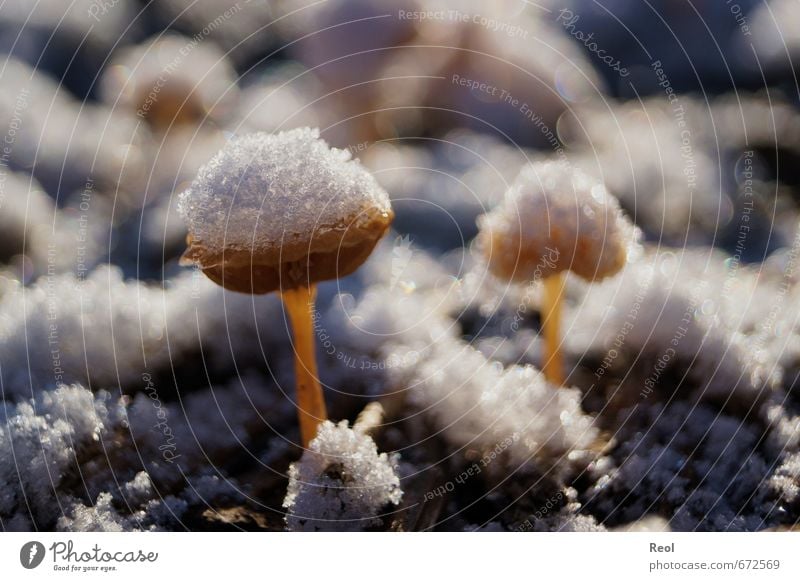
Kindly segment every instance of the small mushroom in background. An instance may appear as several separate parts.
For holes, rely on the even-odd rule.
[[[54,217],[57,210],[53,201],[43,190],[39,183],[34,178],[18,172],[4,172],[0,177],[0,262],[7,262],[14,256],[24,252],[44,263],[47,249],[47,231],[53,229]]]
[[[602,184],[581,171],[558,162],[537,162],[526,165],[506,193],[502,204],[478,219],[479,230],[478,245],[486,260],[490,271],[499,278],[517,283],[541,281],[543,285],[542,326],[545,342],[542,369],[549,382],[559,385],[564,384],[564,372],[560,350],[560,329],[561,307],[566,271],[570,271],[591,282],[616,274],[630,257],[631,249],[637,246],[640,233],[622,212],[617,201]]]
[[[316,283],[351,274],[365,261],[388,228],[394,216],[388,195],[367,171],[345,151],[329,148],[316,129],[302,128],[276,134],[256,133],[233,139],[201,170],[189,189],[180,196],[179,209],[187,222],[189,247],[184,256],[184,264],[197,264],[211,280],[229,290],[253,294],[280,292],[293,329],[298,409],[302,442],[305,447],[316,434],[317,428],[327,417],[314,354],[313,317]]]
[[[604,82],[582,50],[564,32],[560,23],[553,22],[553,13],[533,3],[515,0],[488,2],[481,0],[332,0],[324,2],[304,2],[279,22],[293,42],[287,44],[287,53],[317,74],[326,88],[325,107],[339,109],[337,119],[349,129],[348,142],[369,141],[465,128],[488,133],[499,133],[517,144],[545,146],[553,145],[540,131],[530,131],[532,117],[553,128],[569,104],[604,95]],[[482,20],[507,24],[502,33],[478,22]],[[491,88],[487,93],[470,86],[474,79]]]
[[[231,114],[238,92],[235,71],[222,51],[210,44],[198,44],[191,38],[168,32],[149,42],[124,49],[115,58],[102,77],[101,84],[103,99],[109,106],[125,109],[145,120],[156,133],[166,132],[174,126],[194,126],[209,120],[219,123]]]

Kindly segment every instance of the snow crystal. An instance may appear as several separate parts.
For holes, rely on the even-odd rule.
[[[138,505],[152,498],[154,493],[152,480],[147,472],[141,471],[129,482],[125,483],[124,488],[125,498],[133,504]]]
[[[705,405],[696,406],[685,402],[677,402],[669,406],[654,405],[641,409],[641,413],[627,416],[614,436],[619,443],[611,455],[619,464],[603,476],[587,491],[584,509],[607,525],[629,523],[654,512],[668,519],[673,531],[705,530],[759,530],[765,527],[775,515],[770,515],[770,507],[758,492],[770,471],[770,461],[759,450],[759,432],[756,426],[723,414]]]
[[[377,446],[369,436],[349,428],[347,422],[343,421],[336,425],[328,421],[320,425],[317,437],[312,441],[299,462],[292,464],[289,473],[289,486],[283,506],[288,509],[286,521],[290,530],[354,531],[379,525],[381,510],[400,503],[402,496],[399,478],[397,474],[397,458],[384,453],[378,454]]]
[[[109,492],[101,492],[89,506],[79,499],[67,498],[64,503],[64,512],[56,522],[56,530],[70,532],[117,532],[140,531],[186,530],[181,519],[192,505],[186,498],[191,495],[191,488],[187,488],[179,495],[170,495],[163,498],[150,498],[132,506],[121,501]],[[204,508],[213,497],[209,496],[194,504]],[[126,488],[131,483],[125,483]]]
[[[784,519],[792,514],[791,508],[800,506],[800,453],[795,453],[787,456],[771,476],[767,484],[769,489],[768,497],[766,501],[770,515],[780,519]],[[785,520],[786,524],[796,524],[789,519]]]
[[[656,515],[648,515],[638,520],[619,527],[613,530],[620,532],[671,532],[671,528],[668,520]]]
[[[560,514],[535,521],[533,528],[534,532],[603,532],[607,530],[602,524],[598,524],[594,517],[588,515],[574,514],[567,512],[564,514]]]
[[[608,193],[604,185],[578,170],[572,170],[554,162],[541,162],[526,165],[507,193],[503,204],[480,219],[481,235],[479,239],[492,271],[508,279],[523,281],[537,280],[557,272],[570,270],[589,280],[605,277],[618,271],[628,259],[629,247],[637,242],[637,231],[623,215],[615,198]]]
[[[257,133],[234,139],[201,170],[190,188],[180,196],[180,211],[188,221],[189,229],[197,243],[213,249],[232,248],[269,250],[290,242],[300,242],[306,251],[314,249],[307,242],[332,230],[342,230],[356,227],[377,212],[386,214],[391,211],[388,196],[366,170],[345,151],[329,148],[316,130],[304,128],[283,132],[276,135]]]
[[[37,522],[46,523],[53,516],[57,490],[68,473],[75,469],[78,451],[97,444],[110,418],[107,395],[101,394],[96,398],[87,390],[79,386],[64,386],[54,391],[42,393],[32,401],[18,404],[15,410],[7,411],[0,427],[0,516],[3,520],[18,511],[24,511]]]
[[[0,124],[8,129],[0,176],[0,530],[133,531],[220,529],[316,530],[751,531],[797,527],[800,510],[800,270],[797,266],[799,115],[793,101],[776,90],[800,44],[794,0],[740,1],[755,34],[747,57],[732,59],[731,78],[743,78],[755,60],[764,64],[770,92],[721,94],[707,101],[682,91],[693,82],[665,51],[663,66],[676,92],[666,99],[661,87],[640,99],[602,99],[609,78],[618,98],[631,97],[629,87],[568,36],[555,0],[538,7],[460,0],[461,19],[403,18],[399,11],[446,11],[456,6],[451,0],[249,0],[166,0],[150,4],[144,24],[135,22],[139,1],[117,0],[103,13],[97,0],[5,0],[0,18]],[[319,372],[331,415],[307,450],[299,451],[291,332],[281,297],[230,293],[213,283],[213,272],[257,256],[265,272],[295,271],[308,255],[329,266],[336,247],[350,251],[365,265],[352,275],[318,285],[313,325]],[[550,385],[542,374],[542,277],[564,271],[563,357],[570,374],[564,386]],[[611,21],[584,0],[575,0],[581,23],[599,30]],[[644,30],[654,19],[633,3],[613,0],[634,28]],[[657,245],[639,246],[634,221]],[[666,19],[686,33],[692,25],[673,14]],[[734,30],[738,19],[722,18],[715,30]],[[699,71],[711,71],[694,44]],[[720,45],[734,56],[738,39]],[[396,212],[393,234],[380,240]]]
[[[730,262],[724,254],[711,251],[687,251],[663,249],[651,252],[641,261],[628,265],[620,276],[588,287],[585,295],[567,309],[565,342],[568,350],[575,354],[593,354],[593,381],[612,374],[624,379],[618,395],[629,402],[644,402],[650,397],[671,398],[680,387],[684,396],[714,400],[723,405],[730,403],[743,406],[745,410],[769,391],[773,381],[768,372],[768,359],[745,334],[756,331],[748,321],[759,319],[758,313],[746,312],[763,309],[764,303],[754,291],[755,277],[746,269]],[[678,378],[668,379],[671,371],[678,374]],[[593,305],[605,305],[601,310]]]
[[[131,530],[180,529],[180,515],[190,507],[208,508],[210,502],[244,503],[242,484],[221,473],[221,466],[232,452],[248,444],[252,437],[270,428],[278,432],[287,432],[294,406],[288,400],[280,401],[278,390],[250,374],[227,386],[187,393],[180,404],[163,401],[155,389],[114,402],[106,392],[95,394],[79,386],[64,386],[40,393],[30,401],[6,406],[0,425],[0,521],[7,528],[50,528],[57,522],[59,530]]]
[[[60,517],[57,524],[57,528],[62,531],[105,532],[119,532],[136,530],[127,519],[121,516],[112,504],[113,498],[110,493],[104,492],[99,495],[93,506],[86,506],[75,500],[67,510],[65,515]]]
[[[598,434],[591,418],[581,411],[578,390],[551,386],[539,371],[530,366],[511,366],[507,368],[487,358],[466,343],[451,339],[439,339],[428,357],[415,363],[411,379],[412,396],[417,405],[434,418],[448,439],[459,447],[472,446],[492,450],[500,446],[502,451],[509,450],[512,458],[520,464],[533,458],[547,462],[560,457],[572,449],[585,449],[591,446]]]
[[[350,295],[334,299],[327,310],[321,310],[323,327],[330,330],[330,341],[345,360],[377,361],[382,375],[370,382],[377,392],[390,386],[405,395],[428,417],[433,419],[448,441],[459,448],[470,446],[490,450],[500,444],[503,449],[509,448],[513,461],[525,462],[532,457],[548,463],[573,449],[585,449],[591,446],[597,435],[592,419],[581,411],[579,394],[576,390],[552,387],[534,367],[514,365],[505,368],[496,360],[481,353],[457,335],[458,325],[451,317],[456,313],[463,312],[474,298],[472,291],[456,283],[441,261],[433,261],[424,250],[415,251],[404,271],[417,285],[412,293],[386,282],[391,270],[386,254],[392,250],[386,244],[379,248],[361,273],[371,284],[357,302]]]
[[[155,375],[203,349],[210,363],[223,365],[234,357],[240,360],[261,359],[274,345],[286,343],[287,331],[273,322],[281,316],[279,300],[272,296],[254,297],[227,294],[196,271],[179,277],[166,289],[136,281],[124,282],[120,270],[103,266],[95,269],[85,280],[71,274],[42,276],[32,287],[12,286],[0,299],[0,361],[17,361],[17,365],[4,365],[1,369],[5,398],[29,397],[37,390],[60,383],[87,381],[96,389],[120,386],[126,390],[143,388],[143,374]]]

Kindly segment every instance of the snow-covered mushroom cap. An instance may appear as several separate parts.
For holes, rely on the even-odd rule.
[[[612,275],[621,269],[639,238],[638,231],[622,212],[617,201],[602,184],[580,170],[569,168],[556,162],[536,162],[525,166],[507,192],[503,203],[491,212],[479,218],[479,244],[493,274],[509,280],[526,281],[541,279],[568,269],[587,280],[596,280]]]
[[[166,127],[176,122],[201,120],[208,116],[219,119],[225,117],[232,108],[232,101],[237,95],[235,71],[223,52],[210,44],[197,44],[193,39],[172,33],[163,35],[148,43],[123,50],[103,77],[101,86],[104,100],[111,105],[133,110],[141,117],[147,117],[152,123]]]
[[[393,215],[388,195],[368,172],[347,151],[329,148],[316,129],[302,128],[276,134],[256,133],[234,139],[203,167],[189,189],[180,195],[179,210],[188,223],[190,247],[184,258],[199,264],[209,278],[228,289],[252,293],[263,293],[302,286],[350,274],[364,262],[390,225]]]

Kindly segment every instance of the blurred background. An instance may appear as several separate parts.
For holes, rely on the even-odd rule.
[[[40,271],[48,240],[58,241],[54,269],[67,272],[107,261],[121,266],[127,276],[159,281],[171,269],[183,243],[183,226],[174,214],[173,198],[231,135],[318,125],[329,144],[348,149],[372,169],[396,201],[398,232],[416,235],[420,244],[441,250],[466,245],[475,233],[474,217],[494,205],[525,160],[546,157],[562,158],[601,177],[652,241],[681,246],[703,244],[735,251],[737,216],[745,204],[743,171],[747,165],[755,231],[741,255],[744,261],[759,261],[791,240],[797,215],[797,82],[794,61],[800,46],[797,5],[793,0],[720,2],[496,2],[487,7],[478,2],[345,1],[95,0],[8,0],[0,10],[0,49],[3,53],[0,113],[5,140],[2,253],[7,275],[28,281]],[[19,236],[24,230],[27,255],[22,256]]]

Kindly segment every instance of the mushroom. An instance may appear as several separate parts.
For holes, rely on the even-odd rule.
[[[478,247],[487,261],[489,270],[497,277],[512,282],[543,282],[542,323],[545,345],[542,369],[549,382],[559,385],[564,384],[564,373],[560,350],[560,317],[565,275],[568,270],[589,281],[602,279],[618,272],[629,258],[631,249],[637,246],[639,231],[623,214],[618,203],[601,182],[579,170],[552,161],[527,164],[507,191],[503,203],[478,219]]]
[[[237,96],[236,73],[223,52],[212,45],[198,44],[191,38],[168,32],[144,44],[122,49],[102,76],[101,85],[103,100],[111,106],[126,109],[147,121],[151,128],[160,133],[166,132],[174,125],[196,126],[208,119],[220,123],[231,113]]]
[[[349,275],[364,262],[388,228],[394,216],[388,195],[349,152],[328,147],[316,129],[301,128],[276,134],[256,133],[233,139],[201,170],[189,189],[180,195],[179,209],[188,223],[188,246],[183,263],[197,264],[211,280],[229,290],[253,294],[279,291],[289,317],[294,336],[297,401],[302,443],[305,447],[315,435],[319,424],[327,418],[314,355],[313,318],[316,283]]]

